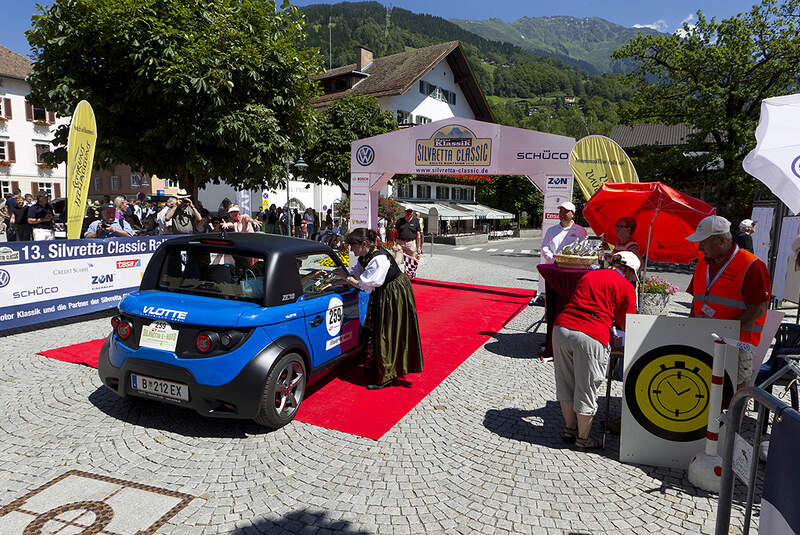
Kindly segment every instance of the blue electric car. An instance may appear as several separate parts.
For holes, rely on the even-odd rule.
[[[264,426],[277,428],[293,420],[308,385],[361,350],[363,322],[369,295],[335,281],[334,273],[345,269],[331,247],[312,241],[258,233],[228,233],[185,236],[167,240],[157,249],[146,268],[139,290],[126,296],[112,322],[113,331],[102,346],[98,371],[103,384],[120,396],[139,396],[188,407],[206,416],[251,419]]]

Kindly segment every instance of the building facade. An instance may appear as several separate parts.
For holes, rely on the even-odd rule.
[[[36,194],[43,192],[55,198],[64,195],[66,180],[66,167],[63,163],[53,168],[45,163],[42,156],[52,150],[53,131],[62,124],[68,123],[69,119],[58,117],[51,111],[31,105],[26,98],[30,91],[30,87],[25,80],[31,69],[31,61],[24,57],[0,45],[0,193],[4,198],[18,188],[24,194]]]

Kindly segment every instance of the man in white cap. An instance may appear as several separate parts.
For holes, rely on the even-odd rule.
[[[741,248],[732,241],[729,221],[723,217],[714,215],[705,218],[698,224],[695,232],[685,239],[698,243],[699,250],[704,254],[698,262],[687,292],[693,295],[691,317],[740,320],[739,340],[755,346],[759,345],[770,297],[770,283],[768,270],[764,262],[752,253]],[[752,376],[752,355],[740,349],[739,354],[737,388],[745,387]]]
[[[175,234],[193,234],[197,231],[195,227],[201,222],[201,216],[198,209],[194,207],[190,196],[185,189],[180,189],[176,195],[177,202],[171,206],[165,214],[164,220],[172,223],[172,232]]]
[[[553,329],[553,348],[555,364],[556,397],[560,404],[565,423],[562,438],[565,442],[575,442],[577,448],[582,451],[601,448],[601,440],[590,436],[591,425],[597,410],[597,396],[604,379],[610,352],[610,333],[612,326],[624,332],[627,314],[636,314],[636,297],[634,287],[641,262],[634,252],[624,251],[612,255],[609,268],[590,271],[580,279],[569,301],[558,316]]]
[[[750,219],[745,219],[740,222],[739,227],[737,232],[733,233],[733,241],[741,248],[750,252],[754,252],[752,235],[755,230],[755,223]]]
[[[582,227],[573,222],[576,210],[575,205],[569,201],[564,201],[559,206],[559,224],[548,227],[543,236],[540,254],[540,263],[554,263],[554,255],[560,253],[565,246],[583,239],[587,236],[587,231]],[[529,304],[541,306],[544,304],[545,288],[543,277],[539,276],[537,295]]]

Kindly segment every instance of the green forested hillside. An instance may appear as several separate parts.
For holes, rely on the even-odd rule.
[[[630,72],[630,64],[616,61],[611,58],[611,53],[639,34],[657,34],[657,31],[646,28],[627,28],[596,17],[588,18],[579,18],[564,16],[553,17],[525,17],[510,23],[497,19],[480,20],[448,19],[463,29],[489,39],[513,44],[534,53],[549,55],[562,59],[566,62],[577,65],[593,74]]]

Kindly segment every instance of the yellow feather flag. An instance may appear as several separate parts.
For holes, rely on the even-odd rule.
[[[67,170],[67,239],[79,239],[85,213],[97,136],[95,117],[91,105],[86,101],[80,101],[76,107],[72,117],[68,141]]]
[[[582,138],[578,141],[570,153],[569,164],[576,181],[587,201],[600,187],[604,183],[638,182],[638,176],[634,166],[627,154],[616,142],[604,136],[593,135]]]

